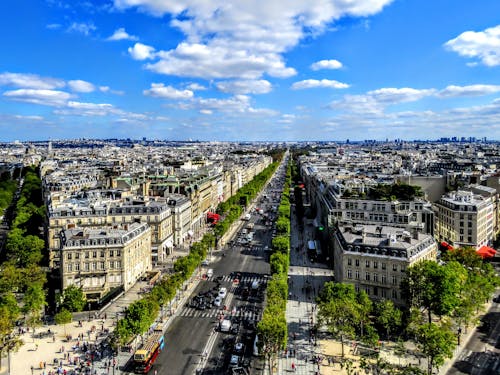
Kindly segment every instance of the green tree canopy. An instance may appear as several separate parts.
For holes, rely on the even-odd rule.
[[[63,291],[62,298],[62,308],[71,312],[77,312],[83,310],[87,302],[85,294],[83,292],[82,288],[75,285],[70,285]]]
[[[438,325],[434,323],[428,323],[421,326],[418,330],[418,346],[421,351],[428,359],[428,375],[432,374],[432,370],[435,366],[439,366],[443,364],[445,359],[452,357],[455,346],[456,340],[455,336],[448,327]]]

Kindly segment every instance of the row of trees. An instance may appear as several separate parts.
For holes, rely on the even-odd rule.
[[[356,292],[351,284],[326,283],[318,298],[318,306],[319,322],[344,343],[346,339],[360,341],[369,347],[374,348],[379,338],[394,339],[396,335],[400,340],[409,338],[415,341],[420,351],[428,360],[428,372],[431,373],[434,367],[442,365],[445,359],[451,357],[462,329],[473,323],[477,314],[499,284],[499,280],[490,264],[483,261],[473,248],[462,248],[443,254],[441,263],[427,260],[421,261],[407,269],[407,275],[401,285],[402,292],[407,302],[405,309],[400,311],[391,301],[385,300],[373,303],[364,291]]]
[[[40,265],[42,260],[45,243],[39,228],[43,223],[44,207],[41,194],[41,181],[35,167],[28,167],[23,170],[24,178],[24,184],[20,192],[20,196],[15,207],[15,216],[5,243],[5,259],[0,268],[0,340],[1,346],[0,351],[11,350],[22,343],[16,338],[11,335],[17,321],[23,313],[26,323],[34,329],[40,324],[46,301],[44,286],[46,282],[46,276]]]
[[[286,317],[286,306],[288,295],[288,272],[290,259],[290,169],[290,163],[287,169],[285,184],[278,210],[278,217],[276,223],[276,229],[277,235],[272,242],[272,252],[270,259],[271,278],[267,287],[267,296],[266,307],[263,313],[262,320],[258,323],[257,330],[259,337],[259,349],[265,356],[269,365],[269,372],[272,373],[276,359],[278,353],[286,347],[288,335]]]
[[[193,273],[201,264],[202,260],[205,259],[211,248],[216,247],[216,236],[222,236],[228,229],[231,223],[239,218],[242,212],[242,207],[238,204],[243,197],[253,199],[277,167],[277,163],[273,163],[265,169],[227,201],[219,204],[217,211],[223,215],[223,220],[216,225],[213,233],[206,233],[200,241],[193,244],[188,255],[177,259],[173,266],[174,272],[157,283],[147,295],[131,304],[125,311],[125,316],[117,322],[117,327],[113,334],[115,343],[121,345],[128,343],[134,336],[142,334],[150,328],[162,308],[166,308]]]
[[[5,210],[11,203],[15,192],[17,187],[17,182],[10,178],[10,174],[7,172],[1,174],[0,179],[0,216],[3,216]]]
[[[233,196],[226,201],[219,204],[217,208],[217,213],[223,216],[223,220],[219,221],[214,228],[214,232],[218,238],[222,237],[229,229],[232,223],[239,219],[243,211],[243,207],[247,206],[249,202],[253,200],[262,189],[265,184],[275,171],[280,162],[273,162],[260,173],[254,177],[251,181],[244,186]]]

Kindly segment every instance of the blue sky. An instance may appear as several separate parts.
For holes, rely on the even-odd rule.
[[[3,0],[0,4],[0,40],[3,52],[0,61],[0,141],[76,138],[138,138],[180,140],[293,140],[434,139],[441,137],[466,136],[500,139],[500,3],[496,0],[467,1],[435,0],[122,0],[81,1],[76,0]]]

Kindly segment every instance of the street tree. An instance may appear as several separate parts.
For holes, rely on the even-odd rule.
[[[276,236],[272,241],[272,247],[273,251],[276,251],[284,253],[288,253],[290,246],[290,240],[288,236],[286,235],[282,235],[280,236]]]
[[[259,352],[263,354],[268,362],[269,366],[269,373],[273,375],[273,371],[278,353],[286,347],[287,339],[288,336],[286,319],[283,310],[281,313],[277,314],[270,311],[266,310],[261,321],[257,324],[257,329],[259,340],[258,342]]]
[[[424,260],[408,268],[406,275],[401,284],[401,288],[409,306],[417,307],[427,311],[428,322],[431,322],[433,313],[439,316],[450,315],[460,302],[460,291],[465,283],[467,276],[465,268],[458,263],[454,261],[441,265],[433,261]]]
[[[384,329],[386,337],[390,338],[392,332],[396,331],[401,327],[402,321],[402,311],[393,305],[395,304],[390,300],[385,300],[385,299],[378,302],[374,304],[374,320],[378,327]]]
[[[441,366],[446,358],[451,358],[455,347],[456,340],[455,336],[449,327],[435,324],[436,323],[427,323],[419,327],[418,332],[417,344],[420,350],[428,359],[428,374],[432,375],[432,369],[436,366]]]
[[[62,308],[59,312],[55,314],[54,319],[56,323],[56,324],[61,325],[61,323],[64,327],[64,334],[66,337],[66,324],[71,323],[73,318],[71,312],[65,308]]]
[[[354,338],[356,335],[356,330],[360,323],[360,308],[357,300],[357,296],[353,286],[349,284],[336,283],[332,282],[327,282],[318,297],[318,315],[319,323],[325,325],[332,334],[340,338],[342,347],[342,356],[344,356],[344,343],[347,338]]]
[[[29,286],[24,294],[22,312],[25,314],[28,325],[33,328],[33,332],[35,331],[35,327],[39,326],[41,323],[41,319],[43,315],[43,311],[46,304],[46,298],[45,293],[41,284],[36,283]]]
[[[83,292],[82,288],[75,285],[70,285],[63,291],[62,298],[62,305],[61,303],[62,308],[71,312],[77,312],[83,310],[87,302],[86,296]]]

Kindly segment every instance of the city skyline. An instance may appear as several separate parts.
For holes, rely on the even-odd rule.
[[[465,135],[479,138],[500,139],[500,26],[497,16],[500,12],[499,1],[484,0],[479,8],[470,2],[442,1],[437,4],[429,0],[414,2],[402,0],[304,1],[284,2],[276,0],[229,3],[217,0],[204,1],[136,0],[71,1],[54,0],[19,2],[8,0],[0,4],[2,16],[0,27],[4,49],[0,71],[0,141],[90,138],[137,138],[178,140],[269,141],[396,139],[433,139]]]

